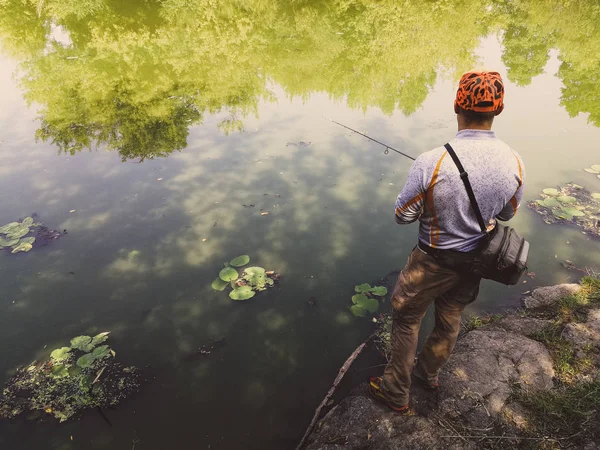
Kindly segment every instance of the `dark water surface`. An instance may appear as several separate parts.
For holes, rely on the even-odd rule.
[[[0,423],[0,449],[14,449],[157,449],[287,449],[295,446],[345,358],[373,329],[368,319],[354,319],[348,312],[353,285],[374,280],[402,266],[416,239],[416,225],[398,227],[393,220],[393,205],[411,162],[325,120],[329,116],[415,156],[451,139],[457,130],[452,105],[458,75],[477,65],[499,70],[506,81],[506,109],[495,125],[498,135],[523,155],[528,175],[525,201],[537,198],[539,190],[572,181],[600,193],[600,179],[581,170],[600,162],[599,1],[508,2],[504,1],[410,2],[329,1],[323,2],[210,1],[198,0],[130,1],[0,0],[0,225],[37,213],[46,225],[69,233],[50,245],[21,255],[0,255],[0,380],[3,384],[15,370],[79,335],[112,330],[110,341],[119,361],[146,368],[154,378],[139,394],[108,414],[112,428],[94,411],[71,423],[13,421]],[[497,311],[517,303],[521,293],[535,286],[577,279],[579,274],[562,269],[559,262],[567,258],[580,267],[600,268],[597,243],[576,229],[547,224],[524,206],[513,223],[532,242],[531,267],[537,277],[512,288],[484,282],[478,302],[468,312]],[[256,264],[284,274],[279,286],[243,303],[209,287],[224,262],[246,252]],[[227,343],[208,357],[185,360],[190,351],[221,337]],[[306,306],[314,295],[317,307]]]

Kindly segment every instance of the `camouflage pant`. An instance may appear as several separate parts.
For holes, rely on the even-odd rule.
[[[480,277],[470,274],[470,266],[473,258],[472,254],[449,251],[436,251],[434,255],[424,253],[420,248],[415,248],[409,257],[406,265],[399,276],[391,298],[393,308],[392,345],[391,359],[384,372],[381,389],[395,404],[402,406],[408,403],[412,371],[416,352],[421,321],[430,305],[435,304],[435,325],[418,357],[414,370],[416,376],[431,383],[436,382],[439,370],[447,361],[453,349],[460,330],[461,316],[464,307],[475,300],[479,292]]]

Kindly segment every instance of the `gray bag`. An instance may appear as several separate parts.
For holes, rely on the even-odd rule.
[[[452,158],[459,171],[480,227],[485,236],[484,244],[474,263],[473,271],[483,278],[490,279],[508,285],[513,285],[517,283],[522,275],[527,269],[527,261],[529,249],[529,243],[518,235],[514,229],[497,223],[493,231],[488,234],[485,224],[468,178],[468,175],[450,144],[445,144],[446,149]]]

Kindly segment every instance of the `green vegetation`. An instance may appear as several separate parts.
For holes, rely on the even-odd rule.
[[[34,228],[38,227],[42,224],[34,223],[33,217],[27,217],[21,222],[12,222],[0,227],[0,250],[4,248],[11,248],[12,249],[11,253],[27,252],[31,250],[36,239],[34,236],[25,236],[33,232]]]
[[[220,271],[218,278],[211,283],[212,290],[223,291],[227,286],[231,286],[232,290],[229,294],[230,298],[238,301],[250,299],[255,296],[256,292],[263,291],[270,287],[274,286],[275,282],[281,276],[273,271],[267,272],[263,267],[249,267],[243,270],[241,275],[231,266],[241,267],[249,263],[251,258],[247,255],[241,255],[224,264],[225,267]]]
[[[256,291],[262,291],[274,285],[274,280],[268,277],[267,277],[265,269],[260,267],[249,267],[244,270],[242,277],[246,284],[245,286],[249,287]]]
[[[513,388],[513,394],[516,400],[533,413],[532,419],[535,425],[535,434],[541,436],[550,436],[565,437],[573,435],[584,429],[593,430],[592,426],[598,426],[597,414],[600,407],[600,379],[586,383],[577,383],[554,390],[532,394],[518,385]],[[566,445],[577,446],[577,441],[573,438],[570,443],[566,441]]]
[[[548,224],[559,223],[564,223],[573,224],[580,227],[587,233],[596,237],[600,237],[600,228],[598,228],[598,222],[600,219],[600,194],[595,193],[591,193],[581,186],[575,184],[569,183],[559,189],[551,188],[547,188],[543,190],[541,195],[542,199],[539,199],[534,202],[529,202],[528,206],[543,216],[543,220]]]
[[[470,315],[467,320],[462,323],[462,327],[464,332],[468,332],[489,324],[501,319],[503,316],[500,314],[495,314],[491,315],[485,315],[481,316],[475,315]]]
[[[41,123],[36,136],[57,145],[62,152],[72,153],[102,145],[118,151],[123,159],[160,157],[186,147],[189,127],[201,123],[206,113],[224,113],[218,128],[227,133],[243,129],[242,117],[256,113],[259,101],[274,101],[269,85],[272,81],[283,87],[287,96],[305,99],[315,92],[326,92],[331,98],[360,109],[376,107],[390,115],[395,109],[409,115],[418,109],[437,80],[437,71],[441,66],[453,78],[476,65],[475,51],[482,37],[502,31],[504,58],[510,79],[524,86],[543,71],[551,49],[556,49],[562,63],[557,75],[563,83],[561,103],[571,115],[588,112],[590,122],[600,126],[600,83],[596,82],[600,67],[600,29],[600,8],[596,2],[562,0],[540,1],[471,0],[424,2],[378,2],[359,0],[296,1],[226,0],[217,3],[206,0],[181,0],[112,2],[107,0],[76,2],[61,0],[0,0],[0,37],[4,51],[21,61],[18,75],[29,102],[40,105]]]
[[[0,396],[0,418],[13,418],[23,413],[51,414],[62,422],[72,418],[83,410],[97,407],[101,408],[115,406],[126,397],[139,389],[139,376],[136,367],[125,367],[115,361],[115,352],[107,345],[99,345],[108,339],[109,331],[93,336],[79,336],[71,340],[71,346],[58,348],[52,351],[48,360],[17,369],[16,373],[7,382]]]
[[[582,290],[575,295],[562,299],[544,315],[553,319],[553,323],[530,335],[530,337],[544,344],[550,352],[552,357],[556,376],[556,388],[546,392],[533,392],[519,384],[513,385],[513,398],[530,411],[530,425],[528,432],[531,436],[549,438],[564,438],[569,435],[569,440],[563,443],[568,447],[577,447],[580,443],[576,437],[584,433],[589,437],[596,437],[600,426],[600,381],[597,362],[595,363],[592,348],[583,348],[578,351],[571,342],[563,338],[563,331],[567,323],[583,321],[590,308],[600,306],[600,280],[586,276],[582,281]]]
[[[375,336],[374,340],[377,348],[384,357],[389,361],[391,358],[391,339],[393,323],[393,315],[390,313],[386,314],[382,314],[378,321],[378,326],[375,332]]]
[[[372,314],[378,311],[379,307],[379,301],[372,296],[384,297],[387,293],[387,288],[383,286],[378,286],[372,287],[368,284],[364,283],[359,285],[355,286],[356,295],[353,295],[351,299],[353,304],[350,308],[350,310],[355,317],[366,317],[367,312]]]

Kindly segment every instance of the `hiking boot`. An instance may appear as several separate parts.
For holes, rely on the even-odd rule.
[[[403,415],[405,416],[412,415],[412,411],[410,409],[408,404],[401,406],[394,404],[385,394],[381,389],[380,385],[381,383],[381,377],[371,377],[369,380],[368,390],[372,398],[381,403],[382,403],[399,415]]]
[[[413,366],[413,369],[412,374],[415,380],[424,388],[428,390],[436,390],[439,388],[439,384],[437,381],[433,382],[421,377],[422,376],[417,375],[415,368]]]

